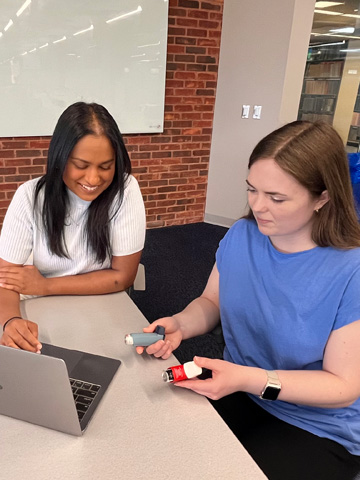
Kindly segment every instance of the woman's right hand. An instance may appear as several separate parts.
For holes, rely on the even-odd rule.
[[[165,328],[165,340],[160,340],[146,348],[146,354],[147,353],[156,357],[165,359],[169,358],[172,353],[180,344],[182,340],[182,334],[178,320],[174,317],[164,317],[157,320],[147,327],[142,330],[146,333],[151,333],[155,331],[156,326],[160,325]],[[145,349],[144,347],[136,347],[137,353],[142,354]]]
[[[17,318],[12,320],[7,324],[0,340],[0,344],[2,345],[25,350],[32,352],[40,353],[42,346],[38,339],[38,325],[31,321],[24,319]]]

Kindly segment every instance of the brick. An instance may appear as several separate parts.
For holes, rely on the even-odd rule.
[[[42,148],[49,149],[50,139],[48,140],[31,140],[30,143],[30,148]],[[15,147],[18,148],[22,148],[20,147]]]
[[[150,228],[159,228],[164,226],[164,221],[157,221],[153,220],[155,221],[148,221],[147,223],[147,227]]]
[[[188,13],[188,17],[192,18],[207,19],[209,18],[210,12],[198,10],[189,10]]]
[[[178,0],[178,6],[181,7],[190,8],[194,8],[198,9],[199,7],[199,1],[191,0]]]
[[[2,141],[1,144],[2,144],[2,148],[7,149],[17,149],[22,148],[20,149],[27,148],[29,144],[27,141]]]
[[[164,187],[160,187],[158,188],[158,192],[172,192],[176,190],[176,187],[174,186],[168,186]]]
[[[41,153],[39,150],[35,150],[28,149],[24,150],[16,150],[16,157],[37,157],[41,155]]]
[[[159,220],[168,220],[176,218],[174,214],[171,214],[167,213],[169,214],[158,215],[157,218]]]
[[[188,38],[184,36],[180,36],[176,38],[175,41],[176,44],[191,45],[195,45],[196,43],[196,39],[194,38]],[[167,67],[168,69],[168,64]]]
[[[3,168],[0,168],[0,174],[3,175],[15,174],[16,172],[16,168],[12,167],[14,168],[1,167]]]
[[[45,166],[47,163],[47,159],[45,158],[36,158],[32,160],[32,164],[35,165],[41,165]]]
[[[29,176],[27,175],[6,175],[3,181],[10,183],[16,182],[19,183],[23,183],[28,180],[29,180]]]
[[[0,184],[0,190],[2,191],[6,190],[10,190],[15,191],[17,189],[18,185],[15,183],[4,183]]]
[[[206,52],[206,48],[202,47],[199,47],[189,46],[187,47],[186,48],[186,53],[191,54],[199,54],[199,55],[207,53]]]
[[[175,78],[187,80],[194,79],[196,78],[196,73],[191,72],[187,72],[179,71],[180,72],[175,72]],[[208,73],[207,75],[209,75]]]
[[[200,20],[199,23],[199,27],[209,29],[216,29],[220,28],[221,24],[218,22],[214,21],[210,21]]]
[[[201,64],[189,64],[187,65],[186,66],[186,70],[193,71],[206,71],[206,65]]]
[[[208,63],[215,64],[216,62],[216,58],[212,56],[206,55],[199,55],[196,57],[196,61],[200,63]]]
[[[172,150],[170,151],[179,150],[181,146],[176,143],[173,143],[169,144],[161,145],[161,150]]]
[[[196,95],[203,96],[214,96],[215,94],[215,90],[213,89],[197,89],[196,91]]]
[[[168,35],[171,36],[180,36],[185,37],[186,31],[186,29],[184,28],[173,27],[169,27],[168,30]]]
[[[164,158],[171,157],[171,152],[165,151],[161,151],[159,152],[154,152],[151,154],[152,158],[156,158],[154,159],[160,158]]]
[[[179,26],[194,27],[194,28],[198,27],[198,21],[194,19],[184,18],[178,18],[176,24]]]
[[[139,148],[140,152],[145,151],[156,151],[160,149],[160,146],[157,144],[152,144],[154,143],[147,145],[141,145]]]
[[[13,150],[0,150],[0,158],[14,158],[15,156],[15,151]]]
[[[133,159],[149,159],[150,157],[150,153],[144,152],[142,153],[133,153],[131,157]]]
[[[222,7],[220,5],[216,5],[212,3],[205,2],[201,2],[201,9],[213,10],[220,11]]]
[[[202,39],[198,39],[198,43],[196,43],[200,46],[210,46],[214,47],[218,46],[218,41],[215,39],[206,38]]]
[[[169,17],[173,17],[171,16],[178,17],[184,17],[187,15],[187,11],[185,9],[181,8],[174,8],[170,6],[169,7]]]

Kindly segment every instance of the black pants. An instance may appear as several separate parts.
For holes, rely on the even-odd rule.
[[[360,480],[360,456],[351,455],[343,446],[331,440],[319,437],[306,431],[278,419],[259,406],[242,392],[238,392],[211,403],[259,466],[270,480]]]

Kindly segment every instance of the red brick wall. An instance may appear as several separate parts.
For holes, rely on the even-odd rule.
[[[132,162],[133,172],[139,182],[145,203],[148,228],[203,221],[204,215],[210,149],[217,78],[223,5],[224,0],[169,0],[168,56],[167,56],[164,133],[160,134],[125,135],[124,139]],[[22,138],[0,138],[0,226],[9,203],[17,187],[23,182],[41,175],[45,172],[47,149],[50,141],[49,137],[26,137]]]

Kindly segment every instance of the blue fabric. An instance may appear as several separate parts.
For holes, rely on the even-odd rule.
[[[220,312],[226,346],[223,357],[233,363],[273,370],[322,370],[323,353],[331,331],[360,319],[360,249],[344,250],[316,247],[308,251],[285,255],[275,249],[268,238],[259,231],[255,221],[241,219],[228,232],[221,242],[216,255],[217,266],[220,274]],[[325,409],[292,404],[283,401],[265,402],[251,395],[254,401],[275,416],[289,423],[309,431],[321,437],[327,437],[343,445],[353,454],[360,455],[360,399],[348,408]]]
[[[347,153],[348,158],[349,168],[352,186],[353,190],[353,194],[355,202],[355,206],[358,218],[360,221],[360,153]]]

